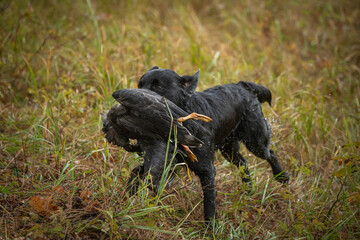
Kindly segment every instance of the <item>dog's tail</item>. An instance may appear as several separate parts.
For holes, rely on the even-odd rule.
[[[271,91],[267,88],[263,86],[252,82],[248,82],[240,81],[238,84],[240,85],[250,92],[254,93],[257,97],[260,103],[267,102],[268,102],[271,107],[271,102],[272,96]]]

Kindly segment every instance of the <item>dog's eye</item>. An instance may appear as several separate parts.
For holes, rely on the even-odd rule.
[[[158,80],[156,78],[153,82],[153,89],[156,90],[162,90],[163,88],[162,84],[161,86]]]
[[[162,90],[163,88],[163,86],[159,85],[154,85],[154,89],[158,90]]]

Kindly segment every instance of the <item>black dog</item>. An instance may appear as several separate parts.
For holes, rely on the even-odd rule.
[[[205,144],[200,148],[192,149],[198,159],[198,162],[189,161],[185,158],[187,163],[190,168],[200,179],[204,195],[204,215],[207,222],[215,217],[216,203],[215,177],[216,171],[214,164],[214,152],[218,149],[226,159],[238,166],[242,165],[245,166],[245,173],[249,174],[246,163],[246,159],[239,153],[239,141],[242,141],[249,150],[256,156],[260,158],[265,159],[270,163],[274,175],[277,180],[283,183],[289,181],[289,175],[280,165],[274,153],[269,147],[270,143],[271,131],[270,127],[263,115],[260,103],[267,102],[271,105],[271,93],[269,89],[260,85],[249,82],[240,82],[236,84],[231,84],[216,86],[201,92],[194,92],[197,86],[198,82],[199,71],[192,76],[187,75],[181,76],[171,70],[154,67],[141,77],[138,87],[151,90],[168,99],[187,112],[196,112],[211,117],[214,121],[202,125],[210,131],[210,139],[201,139]],[[248,181],[248,177],[243,180]]]

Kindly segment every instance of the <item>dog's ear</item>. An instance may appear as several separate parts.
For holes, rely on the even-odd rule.
[[[198,84],[199,75],[200,71],[200,69],[192,76],[186,75],[182,76],[180,82],[185,90],[190,93],[193,93],[195,90]]]
[[[150,69],[149,70],[149,71],[157,69],[159,69],[159,67],[157,66],[155,66]]]

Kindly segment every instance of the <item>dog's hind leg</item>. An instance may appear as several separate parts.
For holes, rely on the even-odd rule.
[[[252,141],[247,140],[243,140],[247,148],[256,156],[263,159],[267,160],[267,161],[270,165],[272,169],[273,175],[274,175],[276,180],[282,183],[285,183],[289,181],[289,175],[286,171],[285,172],[277,159],[277,158],[273,150],[272,150],[267,147],[266,148],[262,146],[256,145],[257,144]]]
[[[273,175],[274,175],[276,180],[279,182],[283,183],[287,183],[288,182],[290,178],[288,173],[285,171],[283,169],[278,161],[274,152],[272,149],[269,149],[270,156],[271,157],[266,159],[269,163],[271,166],[273,171]]]
[[[273,150],[270,149],[271,128],[267,121],[264,117],[261,110],[260,104],[255,102],[244,114],[245,118],[241,125],[242,131],[243,136],[241,138],[248,149],[256,156],[263,159],[267,160],[271,167],[276,180],[282,183],[285,183],[289,181],[289,175],[281,166]]]
[[[272,169],[273,174],[275,178],[278,182],[285,183],[289,181],[289,174],[285,171],[284,170],[280,164],[273,150],[254,144],[254,142],[250,142],[245,140],[245,144],[250,151],[257,157],[267,160],[267,161],[270,165]]]
[[[251,185],[250,172],[247,165],[247,160],[241,155],[239,151],[240,149],[240,144],[238,140],[233,137],[227,137],[224,143],[219,149],[226,160],[235,165],[239,168],[242,166],[244,167],[244,174],[242,180],[242,181],[248,185]]]

